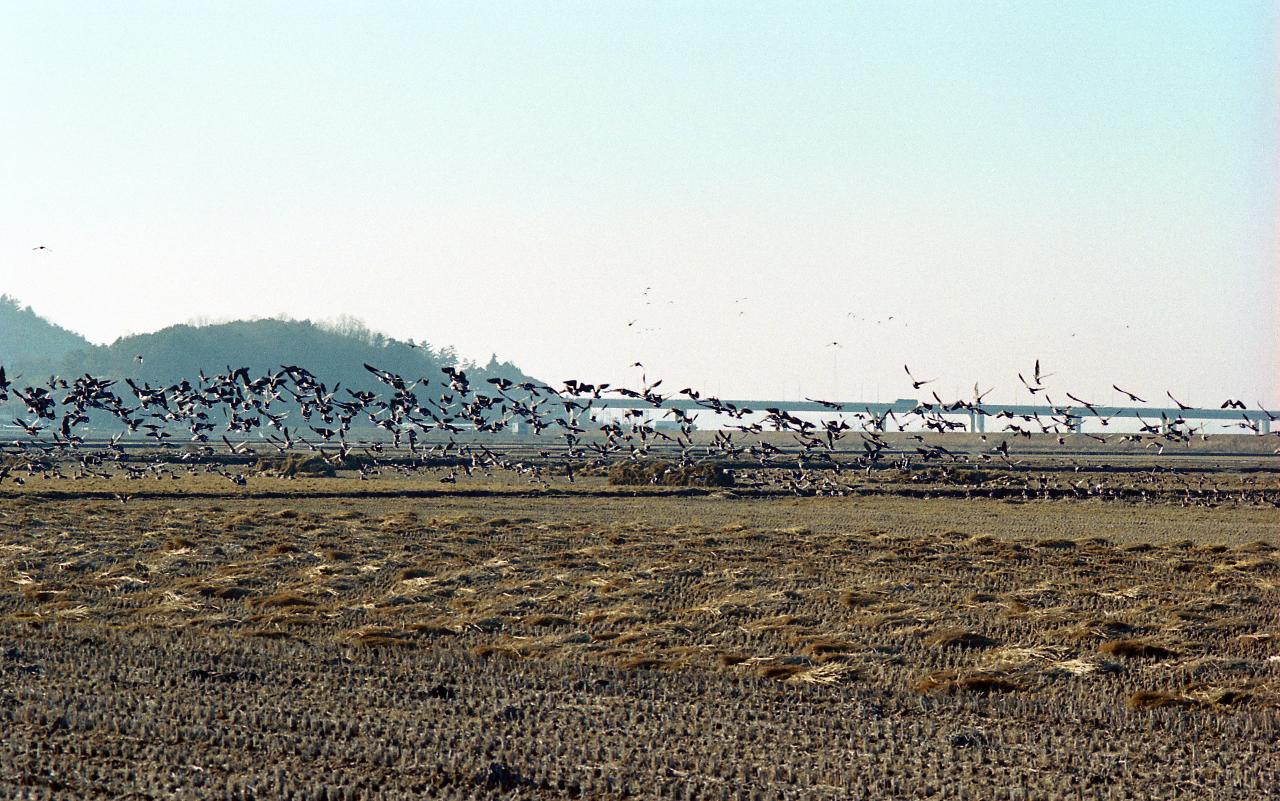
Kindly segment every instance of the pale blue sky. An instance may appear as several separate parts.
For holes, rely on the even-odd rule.
[[[451,345],[479,359],[494,351],[545,378],[625,378],[638,358],[676,384],[694,383],[731,395],[904,396],[903,361],[950,393],[978,381],[1018,399],[1016,372],[1041,357],[1069,388],[1111,401],[1113,382],[1158,396],[1167,388],[1205,404],[1230,394],[1277,404],[1276,12],[1273,3],[637,3],[371,4],[1,2],[0,19],[0,288],[98,341],[202,316],[354,314],[388,333]],[[841,341],[837,381],[829,341]]]

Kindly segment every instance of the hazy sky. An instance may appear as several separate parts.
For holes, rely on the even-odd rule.
[[[1230,395],[1277,404],[1277,11],[1271,2],[691,3],[72,3],[4,1],[0,19],[0,289],[99,342],[199,317],[355,315],[388,334],[425,340],[483,360],[492,352],[547,380],[629,378],[638,359],[677,388],[690,382],[730,396],[913,397],[902,363],[949,395],[995,384],[994,400],[1024,398],[1015,376],[1041,358],[1055,385],[1111,402],[1113,382],[1158,398],[1166,388],[1204,405]]]

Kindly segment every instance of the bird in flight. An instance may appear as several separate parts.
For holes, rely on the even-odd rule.
[[[1119,386],[1113,384],[1113,389],[1127,396],[1132,401],[1140,403],[1146,403],[1146,401],[1135,394],[1118,387]]]
[[[40,251],[49,250],[48,246],[43,245],[39,245],[32,248],[33,251]]]
[[[1026,378],[1019,372],[1018,376],[1020,380],[1032,395],[1044,390],[1043,379],[1051,377],[1053,373],[1042,374],[1041,369],[1040,362],[1037,358],[1034,365],[1033,382],[1028,382]]]
[[[937,379],[918,380],[910,371],[908,366],[904,364],[904,369],[912,381],[913,389],[919,389],[926,384],[930,383]]]
[[[838,411],[842,411],[844,407],[843,405],[838,403],[812,398],[805,396],[805,400],[810,402],[817,403],[825,408]]]
[[[1191,406],[1183,403],[1170,394],[1172,393],[1166,390],[1166,393],[1171,400],[1173,400],[1180,410],[1189,410],[1195,408]]]
[[[1041,371],[1040,361],[1037,359],[1034,366],[1034,379],[1037,384],[1043,384],[1043,379],[1054,376],[1056,373],[1050,373],[1042,374]]]

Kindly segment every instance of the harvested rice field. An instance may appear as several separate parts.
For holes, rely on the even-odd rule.
[[[930,494],[887,485],[863,496],[831,498],[679,488],[629,489],[593,476],[543,492],[515,483],[414,484],[409,479],[253,479],[246,488],[206,487],[196,479],[85,484],[31,481],[0,496],[0,795],[23,799],[160,798],[201,799],[603,798],[1256,799],[1280,796],[1280,517],[1265,493],[1278,487],[1273,473],[1214,477],[1243,491],[1212,504],[1188,503],[1180,487],[1154,487],[1148,500]]]

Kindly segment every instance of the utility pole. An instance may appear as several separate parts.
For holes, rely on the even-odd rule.
[[[838,364],[838,359],[839,351],[843,346],[837,341],[833,341],[828,346],[832,351],[832,395],[831,400],[837,403],[840,399]]]

